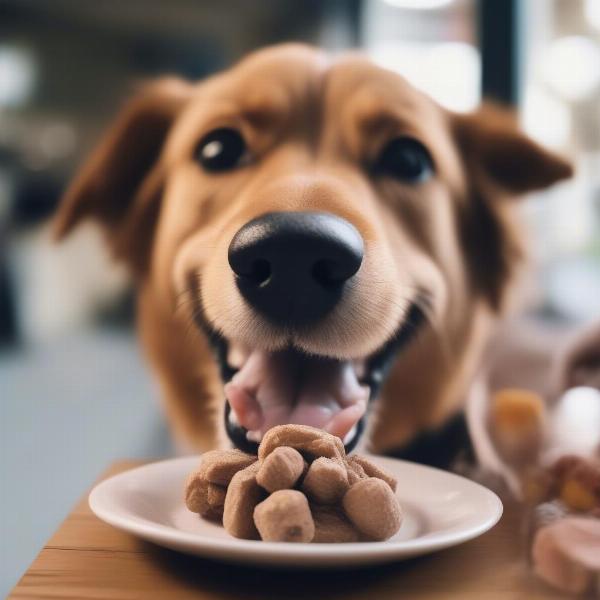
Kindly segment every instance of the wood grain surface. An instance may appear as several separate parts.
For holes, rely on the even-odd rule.
[[[236,599],[305,599],[384,600],[401,598],[420,599],[458,598],[462,600],[531,600],[563,597],[536,580],[527,570],[517,508],[508,505],[499,524],[478,539],[429,556],[378,567],[315,571],[270,569],[238,566],[182,555],[139,540],[100,521],[89,510],[86,495],[77,505],[39,554],[8,598],[31,599],[51,598],[102,599],[136,599],[151,600],[160,598],[213,600]],[[129,461],[115,463],[103,474],[102,479],[140,464]]]

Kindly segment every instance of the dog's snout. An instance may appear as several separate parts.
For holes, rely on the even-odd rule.
[[[228,255],[230,265],[235,274],[237,286],[246,301],[270,320],[278,324],[299,325],[316,321],[330,311],[340,299],[347,284],[359,270],[363,258],[364,246],[362,236],[351,223],[330,213],[312,212],[274,212],[259,217],[247,223],[235,235],[230,243]]]

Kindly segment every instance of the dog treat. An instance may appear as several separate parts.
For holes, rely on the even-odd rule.
[[[355,455],[348,458],[349,465],[359,465],[366,476],[359,478],[374,477],[386,481],[394,493],[397,488],[397,480],[388,473],[363,456]]]
[[[222,515],[222,511],[215,511],[208,500],[208,488],[209,484],[205,479],[199,478],[197,474],[193,473],[188,479],[185,491],[185,501],[186,505],[190,511],[195,512],[208,519],[219,519]]]
[[[560,480],[559,487],[559,496],[563,502],[573,510],[578,511],[590,511],[600,506],[600,464],[575,456],[573,457],[564,457],[555,464],[554,472],[558,474]]]
[[[276,447],[288,446],[297,450],[308,458],[317,458],[322,456],[330,458],[337,458],[341,459],[346,456],[344,446],[341,439],[324,431],[308,426],[291,424],[274,427],[265,434],[259,447],[258,458],[263,461]]]
[[[539,528],[534,535],[531,551],[531,557],[535,573],[549,584],[565,592],[580,594],[591,591],[599,581],[600,569],[600,519],[567,516],[555,520]]]
[[[549,466],[539,466],[524,479],[524,496],[531,509],[528,520],[527,537],[532,567],[536,575],[552,586],[565,592],[580,594],[600,589],[600,534],[600,466],[596,458],[565,454]]]
[[[274,449],[263,461],[257,473],[257,481],[263,488],[272,493],[280,490],[293,488],[299,480],[305,469],[306,464],[301,454],[296,450],[290,447],[282,446]]]
[[[521,469],[538,462],[539,455],[543,445],[546,429],[545,403],[542,397],[535,393],[524,389],[509,388],[500,390],[494,394],[491,404],[489,418],[489,428],[497,449],[505,460],[516,468]]]
[[[185,497],[187,508],[206,518],[221,521],[229,534],[239,538],[279,542],[341,543],[386,540],[397,532],[402,522],[402,511],[395,493],[397,483],[394,477],[364,457],[356,456],[346,457],[343,444],[339,438],[316,428],[296,425],[283,425],[269,429],[258,449],[258,458],[235,450],[209,452],[203,456],[198,470],[191,475],[186,484]]]
[[[347,474],[350,487],[362,479],[366,479],[369,477],[366,473],[364,469],[357,461],[353,460],[355,456],[349,458],[346,462]]]
[[[337,507],[321,505],[313,505],[311,509],[315,527],[315,532],[313,542],[320,543],[349,543],[359,541],[360,536],[358,531],[345,515],[341,508]]]
[[[256,505],[263,501],[267,494],[255,479],[260,464],[254,463],[234,475],[228,487],[223,512],[223,524],[228,533],[235,537],[246,539],[256,539],[260,536],[254,524],[253,515]]]
[[[286,542],[302,542],[307,543],[313,540],[315,532],[315,526],[307,498],[299,490],[284,489],[273,492],[266,500],[259,503],[254,509],[254,523],[263,541]]]
[[[564,592],[582,594],[600,590],[600,465],[597,458],[574,455],[564,455],[549,465],[539,465],[523,472],[523,496],[529,511],[526,531],[531,565],[536,575],[550,585]]]
[[[318,503],[325,504],[333,504],[339,502],[349,487],[347,470],[342,461],[337,461],[333,459],[322,457],[312,462],[304,479],[302,486],[302,490],[313,500]]]
[[[219,508],[223,509],[226,496],[227,488],[219,485],[218,484],[208,483],[207,498],[209,505],[215,509]]]
[[[210,451],[202,455],[199,471],[207,481],[223,486],[227,486],[230,482],[233,476],[239,471],[249,466],[256,461],[256,457],[235,449],[229,450],[220,450]]]
[[[222,520],[227,486],[236,472],[256,462],[256,457],[244,453],[238,450],[230,450],[220,451],[209,451],[201,457],[201,461],[198,469],[188,477],[185,489],[185,501],[188,509],[199,514],[205,518],[216,520]]]
[[[598,499],[584,483],[576,479],[568,479],[562,486],[560,492],[560,497],[562,501],[574,511],[590,511],[600,504]]]
[[[356,483],[347,491],[343,499],[343,506],[346,514],[350,520],[362,534],[375,541],[386,540],[397,532],[400,527],[402,519],[402,514],[400,506],[394,493],[386,482],[380,479],[372,477]]]
[[[218,520],[222,519],[226,488],[216,484],[212,484],[205,479],[198,475],[198,473],[194,473],[188,480],[186,485],[185,500],[188,509],[199,514],[204,517],[213,520]]]

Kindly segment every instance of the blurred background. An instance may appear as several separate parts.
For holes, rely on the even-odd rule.
[[[600,315],[600,0],[263,0],[259,2],[179,0],[0,0],[0,544],[0,593],[7,592],[78,497],[115,457],[151,458],[173,453],[153,385],[140,357],[133,332],[132,294],[126,273],[108,260],[97,231],[83,226],[62,245],[53,245],[48,226],[63,188],[137,81],[172,72],[194,80],[221,69],[256,47],[285,40],[305,40],[335,52],[359,46],[378,63],[403,74],[445,106],[458,111],[469,111],[488,96],[516,106],[524,129],[543,144],[575,158],[577,178],[530,199],[522,209],[531,226],[534,266],[527,295],[528,318],[563,331]]]

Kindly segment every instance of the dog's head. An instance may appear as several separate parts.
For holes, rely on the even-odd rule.
[[[452,340],[457,365],[477,311],[497,311],[522,248],[510,220],[511,196],[546,186],[571,174],[569,165],[518,133],[513,123],[497,108],[462,117],[448,112],[399,77],[354,55],[332,62],[318,50],[291,44],[255,53],[227,72],[196,85],[164,79],[142,91],[124,111],[65,197],[56,226],[62,236],[84,217],[100,221],[116,256],[128,262],[159,309],[154,311],[164,331],[182,345],[193,345],[203,336],[213,343],[228,402],[228,430],[239,446],[256,439],[273,424],[299,421],[323,427],[352,443],[369,398],[380,386],[393,359],[421,329],[432,329]],[[182,323],[193,317],[198,335],[184,336]],[[429,378],[425,364],[415,376]]]

